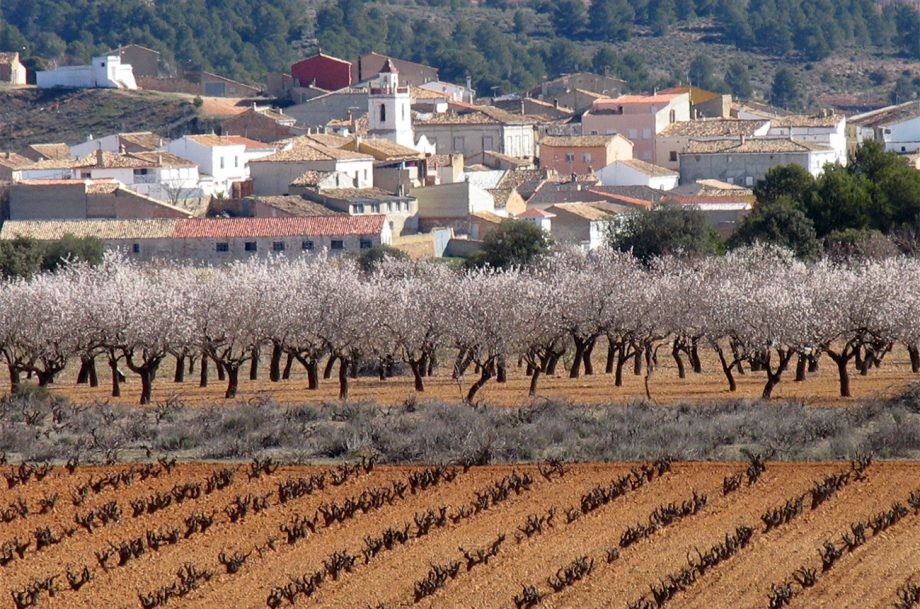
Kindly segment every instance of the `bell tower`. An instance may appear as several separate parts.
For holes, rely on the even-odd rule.
[[[411,114],[411,97],[408,85],[404,87],[399,87],[398,71],[388,57],[379,72],[377,84],[371,86],[369,91],[368,104],[369,137],[386,139],[407,147],[414,148],[414,135]]]

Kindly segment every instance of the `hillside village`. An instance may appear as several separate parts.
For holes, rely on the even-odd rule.
[[[575,72],[515,94],[478,98],[469,83],[442,82],[436,68],[370,52],[350,61],[319,52],[293,64],[287,74],[272,74],[259,88],[205,72],[166,78],[159,76],[157,52],[128,44],[87,64],[37,72],[32,86],[16,53],[0,53],[0,87],[101,88],[166,92],[195,96],[196,106],[216,98],[233,98],[234,110],[213,132],[172,136],[168,132],[86,133],[84,141],[33,143],[20,149],[0,151],[0,192],[3,224],[0,239],[56,240],[66,235],[99,237],[108,249],[121,249],[138,260],[181,259],[207,264],[271,254],[300,255],[305,252],[355,252],[389,244],[416,258],[471,255],[479,249],[482,239],[508,218],[537,224],[559,242],[591,250],[601,245],[609,228],[630,212],[662,205],[700,208],[721,237],[727,237],[755,203],[753,187],[773,167],[795,163],[816,177],[830,164],[845,164],[858,145],[873,139],[920,171],[920,101],[911,101],[847,116],[830,107],[815,115],[801,115],[689,86],[642,93],[629,92],[625,82],[601,74]]]

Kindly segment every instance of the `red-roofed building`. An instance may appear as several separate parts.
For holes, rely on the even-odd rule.
[[[529,222],[540,228],[548,233],[551,231],[551,220],[557,216],[555,214],[538,208],[532,208],[516,216],[517,219]]]
[[[140,261],[163,259],[203,264],[220,264],[258,256],[277,255],[289,256],[312,255],[324,250],[334,255],[346,252],[355,252],[391,242],[391,231],[384,215],[347,216],[346,215],[272,218],[230,218],[139,220],[80,220],[47,222],[37,221],[7,221],[0,239],[9,239],[24,236],[45,240],[59,239],[68,234],[78,236],[99,235],[108,250],[123,250],[131,257]]]
[[[655,136],[669,125],[677,122],[690,120],[690,93],[659,94],[649,96],[631,95],[596,100],[593,104],[591,110],[582,117],[582,129],[584,135],[620,134],[634,143],[633,157],[649,162],[654,162]]]
[[[330,91],[341,89],[350,86],[352,82],[352,66],[351,62],[327,55],[320,52],[313,56],[302,60],[291,66],[291,74],[297,86],[313,86]]]

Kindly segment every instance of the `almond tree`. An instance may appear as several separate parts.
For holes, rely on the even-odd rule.
[[[153,385],[160,365],[169,352],[193,339],[193,318],[188,309],[188,293],[194,281],[194,269],[175,267],[139,267],[124,259],[108,265],[107,283],[100,286],[96,295],[102,323],[106,325],[102,330],[112,354],[109,365],[113,367],[113,376],[117,377],[118,353],[123,358],[129,369],[139,375],[141,380],[141,405],[151,402]]]
[[[385,297],[380,301],[381,315],[382,344],[391,346],[400,359],[409,365],[413,375],[415,392],[424,392],[424,379],[439,347],[443,345],[451,319],[449,315],[450,305],[457,279],[456,275],[444,265],[409,261],[391,258],[384,261],[371,279],[372,289]]]

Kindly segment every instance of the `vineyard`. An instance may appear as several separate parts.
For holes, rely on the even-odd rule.
[[[776,463],[752,453],[745,463],[678,462],[665,458],[640,463],[572,464],[555,461],[532,465],[478,467],[463,463],[412,467],[382,466],[368,459],[327,466],[280,466],[266,457],[243,464],[179,464],[165,458],[141,465],[82,466],[77,463],[3,465],[0,495],[0,607],[124,608],[191,607],[279,608],[297,606],[377,608],[477,607],[612,607],[626,609],[659,609],[665,607],[843,607],[909,609],[920,603],[920,466],[858,458],[850,462]]]

